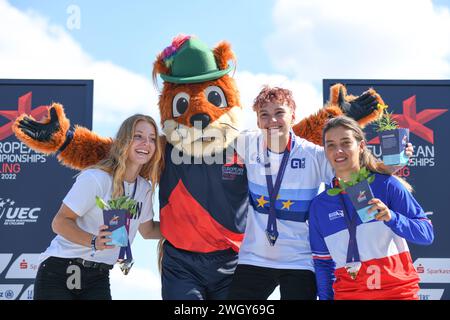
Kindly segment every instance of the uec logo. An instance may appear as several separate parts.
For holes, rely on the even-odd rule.
[[[16,202],[11,199],[6,199],[0,198],[0,220],[4,215],[6,220],[11,221],[34,222],[38,219],[38,214],[41,210],[41,208],[18,207],[14,206]]]
[[[21,219],[19,220],[28,219],[34,219],[35,221],[39,217],[35,214],[41,210],[41,208],[15,208],[9,207],[11,208],[4,209],[1,213],[0,218],[5,214],[6,219]]]

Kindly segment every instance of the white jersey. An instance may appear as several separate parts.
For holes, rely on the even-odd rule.
[[[300,269],[314,271],[307,219],[310,204],[312,200],[318,193],[321,182],[330,182],[334,175],[330,164],[326,159],[323,147],[319,146],[299,137],[292,133],[291,150],[275,205],[277,220],[278,238],[274,246],[269,245],[266,235],[269,207],[269,193],[267,187],[264,164],[265,156],[270,162],[270,168],[274,185],[283,154],[267,152],[265,146],[262,132],[252,132],[246,131],[239,139],[237,147],[238,153],[245,161],[249,186],[249,207],[244,239],[239,252],[239,264],[243,264],[280,269]]]
[[[79,216],[76,221],[77,225],[83,230],[92,234],[98,234],[100,226],[104,224],[102,210],[96,206],[95,196],[98,196],[106,201],[110,200],[113,188],[111,175],[100,169],[89,169],[84,171],[77,177],[76,181],[62,202]],[[50,245],[40,257],[41,262],[51,256],[65,258],[82,258],[86,260],[110,264],[115,264],[119,256],[120,247],[98,251],[91,257],[92,249],[72,242],[59,235],[57,235],[52,241]],[[137,214],[133,216],[130,223],[129,236],[130,243],[132,243],[138,230],[139,225],[152,219],[153,215],[150,183],[143,178],[139,176],[136,181],[137,185],[134,199],[138,202],[138,210]]]

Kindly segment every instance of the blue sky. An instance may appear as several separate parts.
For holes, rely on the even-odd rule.
[[[55,1],[50,0],[34,1],[19,0],[9,2],[21,10],[32,9],[47,17],[52,24],[65,25],[68,17],[67,9],[71,5],[76,5],[80,8],[81,18],[81,28],[72,30],[70,34],[81,44],[82,48],[98,59],[109,60],[145,76],[149,76],[155,54],[169,44],[172,37],[178,33],[195,34],[211,46],[215,44],[221,39],[226,39],[232,43],[234,49],[238,54],[240,68],[255,72],[273,72],[272,66],[267,63],[268,58],[263,47],[264,35],[269,33],[272,27],[271,10],[274,2],[270,0],[255,0],[233,1],[217,6],[219,2],[207,0],[183,1],[179,0],[169,1],[150,1],[138,0],[127,2],[101,0]]]
[[[376,1],[360,0],[253,0],[222,2],[210,0],[134,1],[130,3],[103,0],[51,1],[0,0],[3,11],[0,15],[0,43],[3,49],[0,53],[0,69],[3,78],[94,79],[94,130],[105,135],[113,135],[120,119],[136,112],[146,112],[159,120],[157,105],[158,92],[153,89],[150,77],[154,58],[178,33],[195,34],[211,47],[223,39],[230,42],[238,60],[236,78],[241,94],[241,102],[246,113],[244,127],[249,128],[255,127],[255,117],[250,108],[253,99],[264,84],[284,86],[292,90],[298,106],[297,117],[301,118],[315,111],[322,105],[321,82],[323,78],[424,79],[446,79],[450,73],[450,31],[449,0],[382,0]],[[79,10],[79,28],[68,28],[67,24],[73,15],[69,10],[73,6]]]
[[[0,0],[0,78],[39,79],[94,79],[94,131],[105,136],[113,136],[122,120],[136,112],[149,114],[159,121],[157,106],[158,93],[151,85],[151,69],[155,57],[178,33],[195,34],[211,47],[223,39],[230,42],[238,60],[237,71],[235,75],[244,109],[244,128],[255,128],[255,117],[249,106],[263,84],[283,86],[292,90],[298,106],[297,115],[298,120],[322,107],[321,79],[326,78],[401,79],[450,79],[450,0],[315,0],[253,0],[231,1],[196,0],[148,1],[65,0],[53,1]],[[156,241],[143,241],[138,236],[134,246],[136,265],[126,278],[115,269],[112,274],[112,290],[114,299],[160,299],[159,277],[156,268]],[[67,28],[67,23],[71,16],[67,11],[73,5],[80,10],[80,29]]]

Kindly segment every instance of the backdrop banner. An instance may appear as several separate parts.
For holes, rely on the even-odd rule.
[[[92,114],[93,80],[0,80],[0,300],[25,299],[33,299],[33,285],[39,261],[39,254],[46,249],[55,235],[51,229],[51,223],[61,204],[63,198],[74,182],[74,176],[77,172],[60,165],[55,157],[34,152],[16,138],[11,129],[12,123],[22,113],[29,114],[38,120],[47,115],[47,107],[53,102],[61,103],[71,123],[75,123],[92,129]]]
[[[324,79],[323,84],[323,95],[327,100],[330,86],[336,83],[342,83],[347,86],[348,92],[354,95],[359,95],[368,88],[372,87],[378,92],[389,107],[387,111],[392,112],[400,127],[409,128],[410,132],[410,141],[414,147],[414,155],[410,164],[399,173],[415,188],[414,195],[423,208],[433,224],[435,235],[434,243],[429,246],[409,245],[415,267],[420,276],[420,299],[429,300],[450,299],[450,216],[448,212],[450,201],[449,188],[447,184],[450,178],[450,171],[445,168],[450,162],[450,115],[448,111],[450,107],[450,80],[364,80]],[[371,150],[377,157],[381,159],[381,148],[374,126],[370,125],[365,130]]]

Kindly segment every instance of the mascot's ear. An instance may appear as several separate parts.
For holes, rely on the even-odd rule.
[[[163,60],[163,53],[161,52],[157,57],[153,65],[152,77],[154,86],[157,87],[157,75],[160,74],[169,74],[170,72],[169,68],[166,66]]]
[[[234,67],[236,67],[236,58],[232,50],[231,51],[231,46],[228,42],[224,41],[222,41],[215,47],[213,51],[215,59],[219,69],[222,70],[226,69],[229,65],[227,61],[232,60]]]

